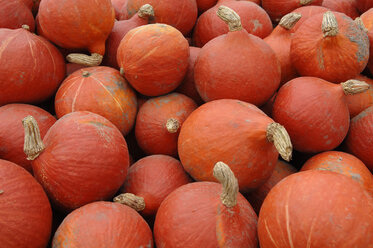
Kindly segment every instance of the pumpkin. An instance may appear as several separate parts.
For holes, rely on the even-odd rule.
[[[211,8],[216,4],[218,0],[196,0],[198,11],[200,13],[202,13]]]
[[[322,5],[323,6],[333,11],[335,11],[340,12],[345,14],[353,19],[354,19],[360,16],[359,12],[358,12],[356,4],[356,0],[323,0]]]
[[[327,12],[330,9],[321,6],[307,5],[309,6],[304,6],[296,9],[291,12],[292,13],[297,13],[301,15],[302,16],[290,31],[294,33],[295,32],[296,32],[303,23],[303,22],[314,15]]]
[[[36,35],[23,28],[19,29],[0,29],[0,51],[2,51],[0,59],[1,68],[0,69],[0,106],[10,103],[39,103],[49,98],[56,92],[58,87],[65,76],[65,63],[63,58],[59,51],[53,45],[43,38]]]
[[[67,212],[82,206],[91,202],[111,198],[120,187],[126,176],[129,163],[129,157],[126,142],[121,133],[114,125],[105,118],[99,115],[86,111],[78,111],[66,115],[59,119],[48,131],[42,142],[37,124],[31,116],[27,117],[22,121],[25,129],[25,152],[32,161],[32,166],[35,177],[45,190],[52,202],[59,210]]]
[[[197,182],[184,185],[175,190],[170,194],[166,198],[161,204],[158,210],[154,226],[154,236],[157,247],[171,248],[182,247],[186,248],[203,247],[207,248],[224,247],[258,247],[256,229],[257,221],[257,217],[254,211],[248,202],[238,191],[238,184],[234,174],[225,163],[219,162],[214,167],[214,175],[220,183],[210,182]]]
[[[34,32],[35,28],[35,22],[34,18],[30,9],[23,1],[19,0],[14,0],[10,1],[4,0],[0,0],[0,6],[1,4],[0,13],[0,28],[18,29],[22,27],[22,25],[28,25],[30,31]]]
[[[19,2],[23,2],[25,6],[27,6],[31,11],[32,9],[35,1],[36,3],[36,0],[35,0],[22,0]],[[17,1],[19,0],[15,0]]]
[[[369,0],[354,0],[356,1],[356,5],[358,9],[361,13],[363,13],[367,11],[372,8],[373,8],[373,2]]]
[[[0,158],[13,162],[31,172],[32,170],[31,161],[27,160],[23,150],[24,140],[24,130],[22,124],[22,119],[31,114],[38,121],[42,139],[48,130],[57,120],[48,112],[36,106],[25,104],[8,104],[0,107],[0,119],[2,120],[0,123]]]
[[[227,25],[220,19],[216,13],[219,7],[223,5],[232,9],[239,15],[241,19],[242,27],[249,33],[261,38],[263,38],[269,35],[273,29],[271,21],[267,13],[258,5],[252,2],[248,1],[219,0],[217,4],[213,7],[203,13],[198,19],[195,27],[193,33],[193,38],[194,44],[198,47],[203,47],[206,43],[215,38],[221,35],[228,33],[229,30]]]
[[[369,55],[373,54],[373,9],[369,9],[361,15],[361,20],[366,29],[368,37],[369,37],[370,45],[370,50]],[[369,59],[367,67],[371,74],[373,74],[373,56],[370,56]]]
[[[281,65],[281,85],[294,78],[297,76],[297,72],[292,64],[290,56],[290,49],[291,41],[293,34],[290,30],[291,30],[301,17],[301,15],[297,13],[290,13],[281,18],[279,23],[270,35],[263,40],[272,48],[276,55]]]
[[[182,94],[176,93],[173,93],[163,96],[152,98],[146,101],[140,108],[136,118],[135,128],[135,132],[137,143],[146,154],[163,154],[173,156],[177,156],[177,145],[180,128],[185,120],[197,107],[196,103],[190,98]]]
[[[57,92],[55,98],[55,110],[58,118],[75,111],[89,111],[100,115],[106,118],[110,121],[125,135],[131,130],[134,124],[137,112],[137,99],[134,91],[120,74],[119,71],[109,67],[98,66],[85,68],[76,71],[64,80]]]
[[[257,214],[259,214],[261,206],[262,206],[264,200],[272,188],[279,182],[286,177],[297,172],[297,171],[293,166],[288,163],[281,160],[278,160],[276,164],[273,172],[269,179],[262,185],[251,192],[245,194],[246,199],[248,199],[248,200]]]
[[[231,9],[225,6],[220,6],[217,13],[219,17],[227,23],[230,31],[226,35],[222,35],[208,42],[201,50],[195,65],[194,76],[197,90],[204,101],[208,101],[227,98],[237,99],[251,103],[259,106],[265,103],[272,96],[279,86],[281,74],[280,64],[274,52],[269,45],[259,38],[250,34],[242,27],[239,16]]]
[[[367,108],[371,106],[373,106],[373,79],[367,77],[362,75],[360,75],[355,78],[358,80],[366,82],[370,86],[368,90],[360,94],[356,95],[347,95],[346,97],[349,110],[350,114],[351,119]]]
[[[334,83],[339,83],[355,77],[363,71],[367,64],[369,56],[369,42],[368,37],[358,24],[344,14],[337,12],[328,11],[323,14],[319,14],[308,18],[295,33],[292,39],[290,55],[294,66],[300,75],[307,76],[318,77]]]
[[[286,131],[282,126],[275,122],[254,105],[242,101],[231,99],[222,99],[206,103],[197,108],[186,120],[181,128],[178,143],[178,151],[181,162],[185,170],[197,181],[216,181],[212,174],[213,166],[217,161],[223,161],[228,164],[237,177],[242,192],[252,190],[263,184],[271,175],[278,159],[279,152],[285,160],[290,160],[292,151],[292,146],[288,135]]]
[[[351,119],[351,126],[345,141],[345,144],[347,151],[353,154],[357,157],[373,172],[373,154],[372,138],[373,128],[373,105],[363,111],[355,117]]]
[[[124,75],[131,85],[141,94],[149,96],[157,96],[169,93],[178,87],[186,74],[188,68],[189,50],[189,46],[187,41],[179,31],[171,26],[164,24],[148,24],[133,29],[128,32],[120,42],[117,52],[117,61],[119,66],[123,71]]]
[[[53,238],[52,248],[81,247],[99,248],[106,247],[116,248],[129,247],[153,247],[153,242],[152,233],[146,221],[133,209],[127,206],[111,202],[98,201],[93,203],[88,204],[77,209],[72,212],[66,217],[58,228]]]
[[[83,64],[89,66],[96,66],[100,64],[105,53],[105,42],[114,24],[115,16],[115,12],[110,0],[103,0],[99,1],[91,0],[69,0],[65,1],[43,0],[40,4],[38,14],[38,18],[39,24],[42,30],[42,35],[59,46],[70,49],[87,49],[91,54],[90,56],[83,54],[71,54],[67,56],[67,60],[74,63]]]
[[[263,105],[260,108],[264,113],[270,117],[272,117],[272,114],[273,106],[277,93],[276,91],[273,96]]]
[[[125,18],[122,18],[124,14],[127,17],[127,13],[126,8],[127,0],[111,0],[112,5],[114,8],[115,12],[115,16],[116,20],[124,20],[128,19],[124,17]]]
[[[166,155],[153,155],[145,157],[137,161],[129,168],[127,177],[121,190],[121,193],[127,193],[127,194],[122,194],[114,198],[114,201],[124,203],[126,203],[128,193],[131,193],[139,197],[141,197],[144,202],[144,209],[142,209],[140,213],[145,217],[154,217],[162,201],[174,190],[181,186],[190,182],[191,181],[181,164],[177,159]]]
[[[350,119],[349,112],[345,96],[347,94],[357,94],[368,89],[369,85],[364,82],[355,80],[350,80],[341,84],[334,84],[319,78],[311,77],[299,77],[290,81],[281,87],[277,95],[273,106],[272,115],[273,119],[285,127],[291,138],[295,150],[308,153],[315,153],[334,149],[341,144],[348,132]]]
[[[154,13],[153,8],[149,4],[145,4],[145,5],[141,7],[137,13],[128,20],[116,21],[112,30],[109,36],[106,41],[106,50],[104,59],[103,63],[111,67],[119,69],[117,61],[117,50],[120,43],[123,38],[130,30],[139,26],[148,24],[151,19],[154,18]]]
[[[373,175],[364,164],[363,162],[356,157],[350,154],[344,152],[338,151],[326,151],[318,154],[312,157],[302,166],[301,171],[312,170],[327,170],[339,173],[348,176],[354,180],[360,183],[369,193],[373,195]]]
[[[372,244],[373,238],[373,198],[356,182],[346,176],[330,171],[310,170],[293,174],[285,178],[274,187],[271,190],[264,201],[259,215],[258,224],[258,236],[261,247],[275,247],[279,248],[296,247],[368,247]]]
[[[177,29],[184,35],[188,34],[192,29],[195,24],[197,17],[198,12],[196,0],[161,0],[163,1],[155,0],[127,0],[127,8],[128,16],[130,17],[137,13],[141,6],[145,4],[149,4],[153,7],[156,14],[154,21],[157,23],[161,23],[170,25]]]
[[[25,170],[16,164],[5,160],[0,160],[0,211],[2,215],[0,223],[0,239],[1,247],[12,248],[25,247],[23,248],[47,247],[48,242],[51,234],[52,218],[52,212],[50,204],[46,195],[39,183]]]
[[[266,10],[270,17],[273,22],[279,22],[281,18],[285,15],[298,8],[303,6],[314,5],[321,5],[323,1],[324,0],[262,0],[262,7]]]

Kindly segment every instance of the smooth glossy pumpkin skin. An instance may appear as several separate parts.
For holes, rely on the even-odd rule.
[[[357,182],[341,174],[329,171],[311,170],[297,173],[287,177],[277,184],[269,193],[264,201],[259,215],[258,226],[258,234],[261,247],[275,247],[279,248],[302,247],[368,247],[372,244],[373,238],[373,199]]]
[[[367,167],[373,172],[373,148],[372,144],[373,130],[373,106],[371,106],[352,119],[351,120],[351,124],[349,132],[346,138],[345,143],[347,151],[353,154],[361,160],[362,160]]]
[[[127,206],[117,203],[100,201],[88,204],[70,213],[64,220],[57,230],[53,239],[52,248],[76,248],[85,247],[96,248],[109,247],[113,248],[132,247],[153,247],[153,239],[151,230],[145,220],[133,209]]]
[[[103,0],[99,1],[91,0],[69,0],[65,1],[43,0],[40,4],[38,14],[38,20],[42,30],[43,30],[42,35],[59,46],[70,49],[79,48],[86,48],[89,52],[104,55],[105,51],[105,42],[114,24],[115,16],[115,12],[110,0]]]
[[[121,191],[123,193],[131,193],[144,198],[145,204],[145,209],[140,212],[144,217],[154,217],[162,201],[173,191],[179,187],[192,181],[191,180],[179,161],[172,157],[166,155],[162,155],[153,155],[142,158],[133,164],[129,169],[127,177]]]
[[[195,110],[187,119],[184,123],[181,129],[178,141],[178,150],[180,159],[186,171],[197,181],[216,181],[212,173],[213,167],[216,162],[221,161],[229,165],[237,178],[241,191],[247,191],[258,187],[266,181],[272,173],[278,158],[278,153],[273,144],[268,141],[266,137],[266,132],[268,125],[274,121],[253,105],[242,101],[230,99],[223,99],[214,101],[204,104]]]
[[[13,162],[31,172],[32,171],[31,162],[27,157],[23,151],[24,141],[24,129],[22,123],[22,119],[30,115],[34,117],[38,123],[38,125],[42,139],[50,127],[56,122],[56,118],[46,111],[36,106],[25,104],[8,104],[0,107],[0,146],[0,158]]]
[[[360,16],[360,15],[357,8],[356,0],[323,0],[322,5],[323,6],[333,11],[341,12],[345,14],[353,19]]]
[[[238,192],[236,206],[229,208],[222,204],[220,197],[222,190],[221,184],[210,182],[195,182],[180,187],[174,191],[162,202],[157,214],[154,227],[154,236],[157,247],[171,248],[186,248],[203,247],[207,248],[224,247],[258,247],[256,229],[257,217],[253,209],[244,197]]]
[[[372,8],[373,8],[373,2],[369,0],[356,0],[356,3],[357,7],[361,13],[363,13],[367,11]]]
[[[120,68],[123,68],[125,77],[136,90],[143,95],[152,96],[157,96],[169,93],[178,87],[185,76],[188,68],[189,50],[189,46],[187,41],[179,31],[171,26],[164,24],[148,24],[130,30],[121,41],[117,51],[117,61]]]
[[[276,164],[272,174],[268,180],[262,185],[253,191],[245,195],[245,197],[246,197],[257,214],[259,214],[260,210],[261,207],[264,200],[272,188],[279,182],[286,177],[297,172],[297,170],[291,165],[281,160],[278,160]]]
[[[135,92],[120,74],[119,71],[109,67],[101,66],[89,67],[78,70],[65,79],[56,94],[55,99],[55,110],[58,118],[75,111],[89,111],[100,115],[106,118],[110,121],[125,135],[131,130],[134,124],[137,112],[137,98]],[[83,74],[88,72],[88,75]]]
[[[184,95],[177,93],[171,93],[171,94],[149,99],[141,107],[136,118],[135,131],[137,143],[146,154],[163,154],[177,157],[177,145],[180,128],[174,133],[169,132],[166,127],[167,121],[171,118],[176,119],[180,124],[181,127],[187,118],[197,107],[196,103],[190,98]]]
[[[300,76],[307,76],[318,77],[334,83],[339,83],[355,77],[363,71],[367,64],[369,57],[369,43],[368,36],[360,28],[358,24],[344,14],[337,12],[333,12],[336,18],[338,25],[338,35],[331,37],[325,37],[321,29],[323,14],[319,14],[311,17],[305,21],[302,25],[294,34],[291,44],[291,50],[290,55],[293,63]]]
[[[270,34],[273,29],[271,20],[266,12],[260,6],[249,1],[243,1],[221,0],[213,7],[203,13],[198,19],[195,27],[193,33],[193,38],[194,44],[198,47],[202,47],[208,42],[214,38],[224,34],[228,33],[228,25],[219,18],[216,13],[219,7],[219,6],[223,5],[232,9],[240,16],[242,25],[245,30],[249,33],[254,35],[260,38],[264,38]]]
[[[316,6],[311,5],[307,6],[304,6],[296,9],[291,12],[294,13],[298,13],[302,15],[302,16],[294,26],[291,30],[293,33],[297,31],[303,22],[314,15],[327,12],[330,9],[320,6]]]
[[[312,170],[327,170],[343,174],[349,177],[358,182],[373,196],[373,175],[364,164],[363,162],[356,157],[350,154],[344,152],[336,151],[327,151],[316,155],[311,158],[302,166],[301,171]]]
[[[60,209],[67,212],[91,202],[111,198],[124,182],[129,164],[129,156],[126,143],[121,133],[113,124],[103,117],[87,111],[78,111],[66,115],[59,119],[48,131],[43,140],[45,149],[36,159],[32,161],[32,165],[35,177],[43,187],[54,204]]]
[[[279,22],[282,17],[288,13],[292,12],[293,10],[303,6],[314,5],[321,5],[323,1],[324,0],[314,0],[307,4],[308,5],[303,5],[301,4],[301,0],[262,0],[262,7],[264,8],[271,18],[273,22]]]
[[[128,16],[133,16],[139,9],[139,8],[145,4],[150,4],[153,8],[156,14],[154,19],[155,23],[162,23],[167,24],[174,27],[180,31],[184,35],[188,34],[192,29],[195,24],[197,17],[198,12],[196,0],[161,0],[163,1],[155,0],[128,0],[127,5]]]
[[[30,8],[21,0],[14,0],[10,1],[6,0],[0,0],[0,28],[4,28],[15,29],[21,28],[25,24],[29,26],[31,32],[34,32],[35,28],[35,21]]]
[[[322,79],[311,77],[299,77],[290,81],[281,87],[276,97],[273,107],[272,116],[274,120],[284,126],[289,133],[294,149],[301,152],[314,153],[335,149],[341,143],[347,134],[349,127],[349,112],[343,90],[341,85],[328,82]]]
[[[23,28],[14,30],[12,29],[0,29],[0,51],[2,51],[0,59],[1,68],[0,73],[1,90],[0,91],[0,106],[10,103],[36,103],[44,101],[53,95],[62,81],[65,75],[65,64],[64,59],[58,50],[49,42],[45,39],[29,32]]]
[[[368,31],[369,32],[367,32],[370,44],[370,55],[373,54],[373,9],[369,9],[361,15],[361,19],[365,27]],[[371,73],[372,75],[373,73],[373,56],[370,56],[369,59],[367,67]]]
[[[370,88],[366,91],[362,93],[355,95],[347,95],[346,97],[351,119],[367,108],[371,106],[373,106],[373,79],[367,77],[362,75],[359,75],[356,79],[363,81],[369,84]]]
[[[25,170],[16,164],[5,160],[0,160],[0,189],[2,192],[0,195],[0,209],[1,215],[0,222],[0,241],[1,247],[12,248],[25,247],[23,248],[47,247],[48,242],[51,234],[52,218],[52,212],[50,204],[46,195],[39,183]]]

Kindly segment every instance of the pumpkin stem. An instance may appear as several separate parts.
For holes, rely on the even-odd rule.
[[[335,36],[337,35],[339,31],[338,28],[338,24],[335,15],[331,12],[333,11],[328,11],[324,13],[322,23],[322,32],[324,33],[324,37],[330,37]]]
[[[86,66],[97,66],[101,64],[103,57],[103,56],[97,53],[93,53],[90,55],[76,53],[72,53],[68,55],[67,54],[66,58],[70,63],[74,63]]]
[[[223,162],[217,162],[214,167],[213,172],[214,177],[221,183],[223,188],[222,191],[221,197],[220,197],[223,204],[227,207],[234,207],[237,203],[237,195],[239,191],[239,188],[238,181],[234,174],[228,165]]]
[[[167,120],[166,124],[166,128],[168,132],[172,133],[176,133],[180,127],[180,123],[177,119],[173,118],[171,118]]]
[[[313,0],[300,0],[300,4],[303,5],[307,5],[313,2]]]
[[[292,29],[294,26],[299,20],[302,16],[301,14],[297,13],[289,13],[282,17],[279,23],[280,26],[288,30]]]
[[[39,128],[37,123],[33,116],[26,116],[22,121],[25,133],[24,142],[24,151],[27,156],[27,160],[33,160],[37,158],[45,148],[41,138]]]
[[[242,30],[242,26],[241,22],[240,17],[234,10],[223,5],[222,5],[218,8],[217,13],[218,17],[224,21],[229,26],[229,30],[230,32]]]
[[[361,18],[360,17],[356,17],[354,21],[363,32],[367,33],[368,31],[368,30],[365,26]]]
[[[146,5],[141,6],[137,14],[138,14],[139,17],[145,19],[150,17],[154,17],[154,11],[153,7],[149,4],[144,4]]]
[[[145,202],[143,197],[140,197],[135,195],[131,193],[124,193],[117,196],[113,199],[114,202],[123,204],[130,207],[139,212],[145,209]]]
[[[124,70],[121,66],[120,71],[120,75],[123,76],[124,76]]]
[[[370,88],[370,85],[363,81],[356,80],[352,79],[353,80],[349,80],[343,83],[341,83],[341,85],[345,94],[348,95],[353,95],[365,92],[366,91]]]
[[[21,27],[26,30],[29,31],[30,31],[30,29],[29,25],[25,24],[24,23]]]
[[[283,159],[287,161],[290,161],[292,157],[292,144],[289,136],[286,130],[283,126],[278,123],[270,123],[267,128],[267,138],[269,142],[273,143],[275,147]]]
[[[0,195],[4,193],[4,191],[2,190],[0,190]]]

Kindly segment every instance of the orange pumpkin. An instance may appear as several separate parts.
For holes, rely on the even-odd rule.
[[[307,5],[309,6],[304,6],[296,9],[291,12],[292,13],[297,13],[302,15],[300,16],[302,16],[290,31],[294,33],[295,32],[297,31],[304,21],[306,21],[306,20],[314,15],[327,12],[329,10],[326,8],[321,6]]]
[[[114,8],[115,12],[115,16],[116,20],[126,20],[127,18],[127,11],[126,7],[127,3],[127,0],[111,0],[112,5]],[[126,16],[122,16],[125,15],[126,15]]]
[[[373,106],[373,79],[366,77],[362,75],[360,75],[355,79],[366,82],[370,87],[368,90],[360,94],[356,95],[347,95],[346,97],[349,110],[350,114],[351,119],[367,108],[371,106]]]
[[[32,33],[35,29],[35,21],[32,13],[30,8],[23,1],[19,0],[14,0],[10,1],[6,0],[0,0],[0,28],[4,28],[17,29],[22,27],[22,25],[27,25]]]
[[[373,8],[368,10],[361,15],[361,20],[363,24],[367,30],[368,38],[369,36],[370,46],[370,55],[372,55],[373,53]],[[369,71],[373,74],[373,56],[370,56],[369,59],[367,67]]]
[[[358,12],[356,0],[323,0],[322,5],[323,6],[333,11],[335,11],[340,12],[345,14],[353,19],[354,19],[360,16],[359,12]]]
[[[211,8],[216,4],[218,0],[196,0],[197,4],[197,6],[199,13],[202,13]]]

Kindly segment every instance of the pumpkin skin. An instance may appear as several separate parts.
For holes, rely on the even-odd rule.
[[[367,64],[369,56],[369,42],[368,37],[365,32],[361,30],[358,24],[344,14],[337,12],[331,12],[336,18],[339,30],[336,36],[329,36],[325,37],[321,27],[324,16],[324,14],[319,14],[311,17],[305,21],[302,25],[295,33],[291,42],[291,50],[290,55],[293,63],[300,76],[307,76],[318,77],[334,83],[339,83],[355,77],[363,71]],[[334,66],[338,63],[338,67]]]
[[[47,247],[48,242],[51,234],[52,218],[52,212],[50,204],[46,195],[39,183],[25,170],[16,164],[5,160],[0,160],[0,189],[2,192],[0,195],[0,210],[2,214],[0,225],[0,242],[2,247],[14,248],[25,247],[23,248]]]
[[[91,202],[111,198],[120,187],[126,176],[129,163],[129,157],[126,142],[118,129],[110,122],[105,118],[96,114],[86,111],[78,111],[66,115],[59,119],[48,131],[43,140],[46,149],[32,162],[32,167],[36,178],[43,187],[51,200],[62,211],[67,212]]]
[[[373,106],[371,106],[353,118],[351,121],[350,129],[346,138],[345,143],[348,152],[353,154],[357,157],[373,172],[373,155],[372,157],[373,151],[372,141],[373,125]]]
[[[127,14],[126,8],[127,0],[111,0],[112,6],[114,7],[115,13],[115,19],[118,20],[125,20],[128,18],[121,19],[123,18],[121,18],[123,14]]]
[[[0,107],[0,119],[2,120],[0,123],[0,158],[13,162],[30,172],[32,171],[31,162],[27,158],[23,150],[24,142],[24,129],[22,125],[22,119],[29,115],[34,117],[38,123],[42,139],[50,127],[56,122],[56,118],[46,111],[36,106],[25,104],[8,104]]]
[[[311,5],[307,6],[304,6],[296,9],[291,13],[297,13],[302,15],[302,16],[291,30],[292,33],[296,32],[303,23],[305,21],[314,15],[324,13],[328,11],[330,9],[320,6],[316,6]]]
[[[361,15],[361,20],[368,31],[367,34],[369,39],[370,45],[370,54],[373,54],[373,9],[369,9]],[[370,56],[369,59],[367,67],[371,74],[373,75],[373,56]]]
[[[340,12],[345,14],[353,19],[360,16],[359,12],[358,12],[356,4],[356,0],[323,0],[322,5],[323,6],[333,11],[335,11]]]
[[[99,201],[91,203],[73,211],[66,217],[58,228],[54,236],[52,246],[54,248],[87,247],[94,248],[109,247],[113,248],[132,247],[153,247],[153,242],[152,233],[146,221],[133,209],[127,206],[121,204],[110,202]]]
[[[273,106],[272,115],[273,119],[285,127],[291,138],[295,150],[308,153],[315,153],[334,149],[340,144],[346,136],[349,128],[349,112],[342,86],[328,82],[322,79],[311,77],[299,77],[290,81],[281,87],[277,95]]]
[[[61,47],[72,49],[85,48],[91,53],[96,53],[102,55],[105,53],[105,42],[114,24],[115,16],[115,12],[110,0],[102,0],[98,2],[94,0],[71,0],[65,1],[43,0],[40,4],[38,14],[38,20],[42,30],[42,35],[54,43]]]
[[[76,71],[83,68],[86,68],[86,66],[84,65],[73,63],[66,63],[66,77],[67,77]]]
[[[224,34],[228,33],[229,30],[227,25],[218,17],[216,13],[219,7],[219,6],[223,5],[232,9],[240,16],[242,25],[247,32],[260,38],[264,38],[270,34],[273,30],[272,23],[267,13],[258,5],[252,2],[248,1],[240,1],[224,0],[220,0],[216,5],[203,13],[198,19],[195,27],[193,33],[193,40],[194,44],[198,47],[202,47],[208,42],[214,38]]]
[[[32,13],[30,8],[22,1],[18,0],[6,1],[8,0],[0,0],[0,6],[1,4],[0,13],[0,28],[18,29],[22,27],[22,25],[28,25],[32,33],[35,29],[35,21]]]
[[[259,215],[258,226],[258,234],[261,247],[276,247],[280,248],[301,247],[368,247],[372,244],[373,222],[373,199],[357,182],[341,174],[329,171],[311,170],[297,173],[287,177],[277,184],[269,193],[264,201]]]
[[[0,106],[10,103],[36,103],[41,102],[49,98],[56,92],[58,87],[65,76],[65,64],[64,59],[58,50],[53,45],[43,38],[31,33],[23,28],[14,30],[12,29],[0,29],[0,49],[2,52],[0,60],[1,67],[0,72],[0,80],[1,84],[0,97]]]
[[[55,99],[55,110],[58,118],[75,111],[89,111],[100,115],[106,118],[110,121],[125,135],[131,130],[134,124],[137,112],[137,98],[134,91],[120,74],[119,71],[109,67],[101,66],[91,67],[81,69],[75,72],[65,79],[56,94]]]
[[[179,31],[171,26],[164,24],[148,24],[130,30],[121,41],[117,51],[117,61],[120,68],[123,68],[124,74],[129,83],[141,94],[149,96],[157,96],[169,93],[178,87],[186,74],[188,68],[189,50],[189,46],[187,41]]]
[[[371,8],[373,7],[373,2],[369,0],[355,0],[356,2],[357,7],[360,12],[363,13],[367,11]]]
[[[198,11],[200,13],[202,13],[211,8],[219,1],[217,0],[198,0],[196,1],[197,5]]]
[[[350,118],[354,117],[367,108],[371,106],[373,106],[373,79],[371,79],[362,75],[360,75],[355,79],[363,81],[370,85],[370,88],[366,91],[357,95],[346,95],[347,102],[350,114]]]
[[[171,93],[171,94],[149,99],[141,107],[136,118],[135,131],[136,139],[138,144],[145,153],[150,154],[163,154],[173,156],[177,156],[177,145],[180,128],[172,131],[169,131],[166,125],[169,119],[174,118],[181,127],[187,118],[197,107],[196,103],[190,98],[184,95],[177,93]]]
[[[373,177],[371,173],[361,160],[354,156],[350,154],[344,152],[336,151],[329,151],[320,153],[312,157],[302,166],[301,171],[312,170],[327,170],[335,172],[340,173],[349,177],[361,184],[372,196],[373,194]]]
[[[145,202],[145,209],[140,212],[144,217],[154,217],[162,201],[173,191],[179,187],[190,182],[191,181],[189,177],[178,160],[172,157],[165,155],[152,155],[141,159],[136,162],[129,168],[127,177],[121,191],[123,193],[132,193],[139,197],[143,197]]]

